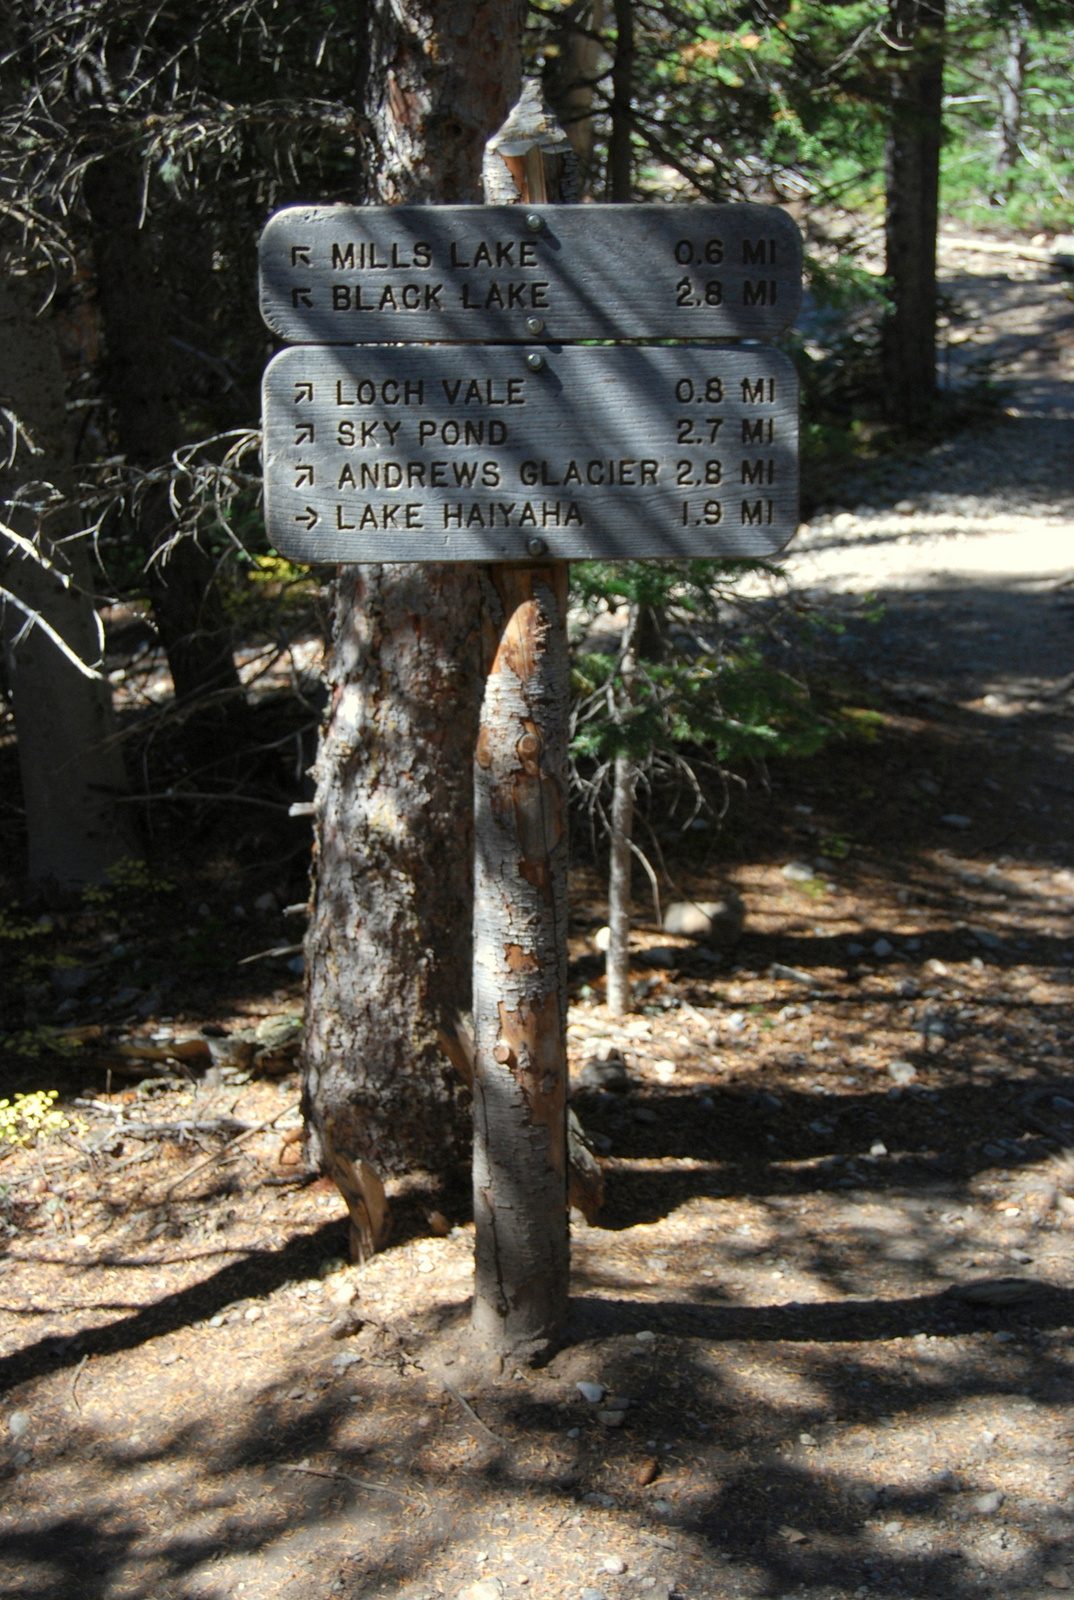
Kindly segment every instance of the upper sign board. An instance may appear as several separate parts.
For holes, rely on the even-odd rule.
[[[772,556],[791,538],[797,523],[798,384],[793,365],[784,354],[763,346],[567,347],[537,349],[396,346],[359,348],[310,346],[282,350],[269,364],[264,380],[266,526],[270,542],[286,556],[309,562],[388,562],[560,558],[596,559]]]
[[[696,205],[290,207],[271,217],[260,240],[260,307],[267,325],[285,342],[302,344],[562,342],[601,339],[766,339],[791,325],[797,312],[801,291],[802,245],[797,224],[780,208],[748,204]]]

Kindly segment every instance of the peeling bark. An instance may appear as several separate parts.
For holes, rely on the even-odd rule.
[[[577,1208],[591,1224],[596,1221],[604,1202],[604,1179],[601,1165],[587,1141],[587,1137],[577,1115],[568,1107],[567,1121],[568,1203],[571,1209]],[[469,1091],[473,1090],[475,1041],[472,1016],[459,1012],[452,1021],[444,1026],[439,1035],[440,1045]]]
[[[474,1071],[474,1180],[476,1267],[473,1325],[479,1337],[494,1348],[531,1356],[546,1348],[566,1320],[569,1265],[566,1111],[567,817],[567,742],[569,683],[565,625],[567,589],[565,565],[492,569],[494,592],[485,613],[487,676],[475,765]]]
[[[475,1287],[472,1318],[474,1331],[491,1349],[529,1360],[551,1347],[566,1321],[569,1287],[566,1016],[567,988],[567,734],[569,718],[569,670],[566,632],[567,564],[491,567],[487,574],[482,629],[486,677],[474,769],[475,837],[473,1005],[474,1027],[474,1149]],[[578,166],[574,149],[545,101],[540,80],[529,78],[505,122],[484,148],[483,183],[487,203],[556,203],[578,198]]]

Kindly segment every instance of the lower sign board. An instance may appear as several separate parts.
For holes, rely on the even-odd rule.
[[[277,354],[263,376],[266,521],[269,540],[285,556],[307,562],[398,562],[773,556],[790,540],[797,523],[798,384],[792,362],[767,346],[685,346],[672,347],[355,347],[293,347]]]

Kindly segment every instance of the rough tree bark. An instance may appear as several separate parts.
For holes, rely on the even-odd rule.
[[[337,581],[327,680],[330,702],[317,763],[315,899],[306,945],[308,972],[305,1103],[313,1150],[349,1203],[354,1258],[363,1260],[385,1237],[367,1214],[380,1193],[371,1169],[389,1173],[424,1167],[442,1173],[465,1152],[467,1129],[458,1080],[441,1047],[439,1033],[454,1031],[456,1010],[468,1006],[472,869],[471,766],[479,696],[476,580],[470,567],[347,568]]]
[[[7,684],[15,720],[29,847],[28,872],[31,882],[71,887],[100,879],[117,859],[138,853],[133,822],[116,800],[127,788],[107,680],[87,678],[39,627],[27,627],[26,617],[9,601],[3,612],[2,633]],[[99,657],[99,642],[91,595],[90,564],[85,542],[72,537],[78,526],[68,513],[42,515],[11,500],[31,482],[52,484],[61,494],[70,490],[71,450],[62,370],[50,319],[37,314],[44,288],[28,276],[0,277],[0,404],[17,417],[24,431],[15,442],[5,438],[0,476],[0,520],[55,561],[68,582],[37,564],[0,532],[0,584],[43,617],[81,660],[93,664]]]
[[[352,1253],[359,1259],[383,1239],[388,1217],[370,1217],[383,1198],[376,1174],[421,1168],[443,1175],[467,1152],[471,1130],[461,1087],[447,1070],[444,1051],[458,1062],[466,1056],[465,1015],[470,1002],[473,826],[472,758],[480,698],[479,589],[475,568],[447,565],[365,567],[342,574],[336,588],[328,713],[317,763],[315,888],[306,946],[308,978],[304,1105],[311,1158],[325,1164],[347,1201],[352,1221]],[[369,202],[478,202],[483,145],[518,92],[523,11],[517,0],[380,0],[369,7],[368,56],[359,93],[370,130],[369,160],[360,182],[360,198]]]
[[[106,156],[87,170],[84,192],[92,220],[96,282],[105,346],[103,381],[120,449],[130,464],[143,470],[165,466],[182,439],[162,294],[148,232],[140,227],[143,174],[128,154]],[[214,577],[214,563],[208,552],[193,538],[183,538],[165,558],[151,559],[147,574],[155,619],[179,700],[195,700],[218,692],[233,699],[240,689],[230,639]],[[166,485],[154,485],[140,500],[137,515],[140,544],[149,560],[170,537],[175,527]]]
[[[883,346],[887,398],[890,415],[905,426],[916,426],[927,416],[936,391],[936,248],[943,91],[945,0],[890,0],[887,33],[892,42],[890,116],[885,159],[886,195],[886,274],[890,280],[894,309],[885,322]]]

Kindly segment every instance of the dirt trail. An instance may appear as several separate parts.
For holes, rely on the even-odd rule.
[[[320,1600],[325,1597],[611,1600],[903,1596],[1027,1600],[1074,1587],[1074,1273],[1070,1265],[1074,1124],[1074,871],[1069,577],[1074,573],[1074,409],[1063,373],[1068,308],[1058,281],[1025,273],[1004,287],[993,258],[957,257],[959,293],[1014,323],[1001,337],[1026,340],[1026,300],[1054,334],[1054,360],[1004,346],[1018,370],[1009,419],[862,481],[805,532],[790,561],[797,582],[827,602],[845,625],[820,665],[844,679],[874,737],[831,747],[813,762],[777,764],[738,828],[699,845],[683,870],[698,899],[733,880],[748,907],[745,935],[730,958],[639,927],[633,963],[649,989],[639,1015],[618,1024],[601,1007],[589,931],[604,909],[577,880],[570,1041],[574,1074],[594,1052],[619,1052],[631,1078],[625,1093],[576,1088],[575,1102],[606,1163],[607,1202],[600,1227],[575,1226],[572,1341],[543,1370],[487,1375],[470,1361],[465,1333],[473,1238],[457,1196],[438,1196],[450,1233],[430,1233],[413,1185],[396,1185],[397,1240],[365,1269],[343,1267],[344,1209],[326,1183],[292,1186],[286,1132],[270,1128],[196,1172],[221,1139],[195,1130],[224,1115],[255,1126],[292,1103],[297,1083],[178,1077],[124,1096],[96,1088],[75,1143],[11,1156],[0,1169],[13,1222],[0,1266],[0,1458],[5,1476],[0,1538],[6,1593],[60,1600]],[[116,1127],[118,1118],[180,1130],[154,1141]],[[155,1023],[158,1050],[183,1030]]]

